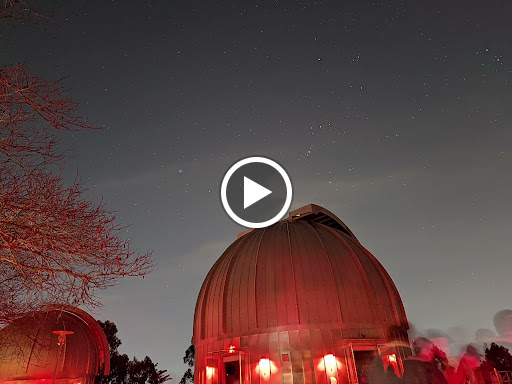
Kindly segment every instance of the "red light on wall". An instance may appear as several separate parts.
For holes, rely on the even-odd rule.
[[[206,375],[209,380],[215,376],[215,367],[207,366],[206,369]]]
[[[228,351],[228,353],[235,353],[235,347],[234,345],[230,345]]]
[[[391,353],[384,356],[383,357],[384,369],[386,370],[390,368],[395,372],[396,376],[401,377],[403,372],[400,367],[398,363],[398,359],[399,359],[395,353]]]
[[[324,363],[326,372],[331,373],[335,373],[337,369],[337,361],[336,357],[332,354],[328,354],[324,356]]]
[[[269,359],[267,358],[261,358],[259,362],[259,368],[260,376],[263,377],[267,378],[270,376],[271,370],[271,364]]]

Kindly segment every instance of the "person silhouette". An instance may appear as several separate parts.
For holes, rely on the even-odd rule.
[[[410,357],[404,361],[404,373],[402,379],[402,384],[448,384],[446,379],[435,361],[434,344],[428,339],[422,337],[418,337],[413,344],[415,355]]]
[[[458,366],[457,373],[460,378],[462,383],[477,384],[485,384],[480,368],[482,355],[478,351],[474,345],[468,344],[466,352],[461,359]]]
[[[400,379],[399,378],[396,374],[392,366],[390,365],[389,365],[386,370],[384,377],[384,380],[381,382],[384,384],[398,384],[400,383]]]

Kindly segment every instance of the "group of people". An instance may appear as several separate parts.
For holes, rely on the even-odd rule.
[[[481,364],[481,355],[473,345],[468,345],[464,354],[458,363],[457,368],[450,364],[444,354],[440,355],[440,350],[429,340],[420,336],[414,342],[414,355],[406,359],[403,364],[403,374],[401,378],[396,374],[392,364],[385,369],[381,364],[374,364],[367,380],[368,384],[493,384],[497,382],[493,378],[493,371],[485,366]]]
[[[432,341],[423,337],[415,337],[413,344],[413,355],[403,361],[403,372],[397,365],[385,364],[381,356],[376,357],[371,364],[367,365],[359,380],[360,384],[498,384],[512,382],[512,372],[508,371],[512,365],[512,358],[508,351],[512,351],[512,309],[502,309],[495,314],[493,320],[496,332],[489,329],[478,329],[475,334],[475,340],[479,345],[490,344],[489,350],[493,351],[493,347],[504,348],[505,355],[483,360],[483,356],[474,345],[469,344],[462,350],[460,359],[456,358],[447,358],[446,354]],[[440,344],[445,350],[449,349],[447,344],[448,336],[440,332],[431,332],[433,340]],[[495,365],[500,362],[501,368]]]
[[[404,373],[401,382],[404,384],[421,384],[425,383],[438,384],[488,384],[492,383],[491,372],[484,372],[481,366],[481,355],[473,345],[468,345],[465,353],[460,360],[457,368],[449,364],[444,364],[442,360],[436,352],[439,351],[431,341],[421,337],[415,340],[414,347],[416,356],[411,357],[404,362]]]

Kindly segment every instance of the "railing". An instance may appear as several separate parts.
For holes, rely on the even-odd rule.
[[[508,384],[512,383],[512,371],[496,371],[495,369],[495,373],[499,383],[502,384]]]

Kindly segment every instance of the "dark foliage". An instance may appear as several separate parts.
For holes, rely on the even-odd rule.
[[[485,347],[485,361],[492,366],[498,371],[512,371],[512,355],[510,354],[508,349],[495,343],[491,343],[490,347]]]
[[[116,326],[113,322],[107,321],[104,322],[98,321],[106,334],[110,349],[110,357],[111,371],[109,376],[96,378],[95,384],[161,384],[171,379],[166,370],[157,369],[157,363],[153,363],[150,357],[146,356],[143,360],[139,360],[135,357],[131,361],[126,354],[119,354],[118,347],[123,343],[117,336],[118,331]]]
[[[184,363],[191,367],[187,369],[184,374],[180,381],[180,384],[193,384],[194,382],[194,375],[193,368],[195,365],[195,348],[193,344],[188,347],[188,348],[185,353],[185,355],[183,359]]]

